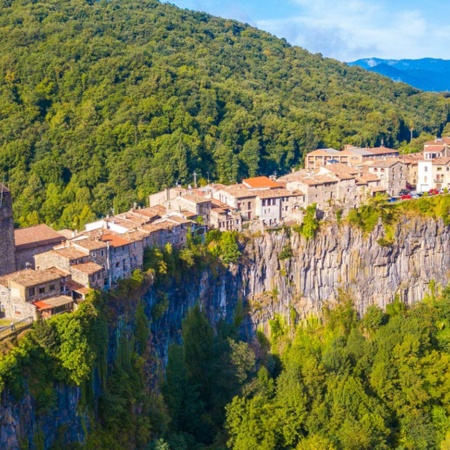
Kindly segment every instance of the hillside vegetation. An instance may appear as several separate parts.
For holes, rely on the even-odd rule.
[[[310,53],[244,24],[184,10],[152,0],[85,1],[81,0],[4,0],[0,13],[0,171],[15,195],[16,222],[22,226],[44,221],[58,227],[78,227],[95,216],[104,215],[113,207],[116,213],[130,207],[134,201],[145,203],[146,195],[174,182],[191,183],[194,170],[202,177],[229,183],[248,175],[282,173],[301,161],[303,153],[320,145],[338,147],[347,142],[360,145],[384,144],[394,146],[408,138],[411,125],[417,134],[423,131],[438,133],[449,119],[449,102],[445,98],[418,90]]]

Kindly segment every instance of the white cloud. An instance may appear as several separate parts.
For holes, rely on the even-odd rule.
[[[326,56],[345,61],[351,61],[359,58],[374,56],[388,58],[420,58],[426,56],[445,57],[447,50],[442,49],[442,55],[430,54],[431,49],[436,48],[436,40],[442,40],[442,30],[434,24],[428,25],[421,11],[417,10],[399,10],[395,12],[382,1],[378,1],[376,5],[366,0],[355,0],[351,1],[339,0],[293,0],[299,13],[290,18],[275,20],[261,20],[256,23],[259,28],[267,30],[276,35],[284,37],[293,44],[299,45],[313,52],[319,52]]]

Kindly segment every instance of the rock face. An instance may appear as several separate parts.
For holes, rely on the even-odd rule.
[[[336,299],[340,292],[346,292],[354,299],[357,310],[362,314],[371,303],[383,307],[397,296],[409,304],[420,301],[429,289],[432,280],[441,285],[447,284],[450,267],[450,227],[446,227],[442,222],[417,218],[401,221],[397,226],[393,245],[379,245],[385,231],[380,225],[367,237],[360,230],[348,226],[324,225],[314,240],[306,240],[294,231],[267,232],[248,239],[243,248],[242,262],[220,273],[204,270],[180,276],[182,282],[174,280],[163,290],[169,301],[169,308],[160,318],[152,323],[152,345],[162,362],[166,362],[169,343],[180,341],[182,320],[189,308],[199,301],[213,324],[221,319],[232,320],[238,302],[242,301],[248,312],[242,326],[242,334],[250,340],[258,327],[267,327],[268,321],[276,314],[282,314],[288,321],[292,319],[294,309],[300,317],[319,310],[324,302]],[[37,414],[34,401],[28,393],[20,400],[15,400],[5,391],[2,395],[0,410],[0,448],[17,449],[26,442],[25,448],[37,448],[35,442],[42,440],[43,448],[48,448],[62,435],[64,444],[83,441],[88,422],[79,405],[80,390],[74,387],[56,386],[58,410],[45,414]],[[126,323],[124,310],[118,308],[114,327],[110,330],[109,361],[114,358],[119,335],[133,327],[133,321]],[[144,297],[146,311],[149,316],[160,295],[155,287],[150,287]],[[96,390],[95,398],[101,393]]]
[[[333,225],[323,229],[313,240],[307,241],[296,233],[266,234],[251,241],[246,249],[252,263],[241,268],[246,287],[244,297],[249,299],[254,315],[259,297],[272,292],[271,307],[262,308],[268,316],[278,313],[285,314],[292,306],[301,315],[318,310],[324,301],[336,299],[340,292],[346,292],[353,298],[358,312],[363,314],[368,306],[374,304],[383,308],[397,297],[406,303],[412,304],[422,299],[432,280],[441,285],[447,284],[450,270],[450,228],[445,226],[442,222],[417,218],[402,221],[398,224],[392,245],[379,245],[384,236],[384,229],[380,224],[369,236],[364,236],[361,230],[346,226]],[[286,259],[279,259],[284,248],[291,248],[293,256]]]

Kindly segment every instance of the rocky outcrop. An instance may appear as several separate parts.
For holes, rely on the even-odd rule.
[[[368,306],[374,304],[383,308],[397,297],[409,305],[421,300],[429,288],[430,280],[442,285],[447,284],[450,270],[450,228],[439,221],[408,218],[396,225],[394,240],[391,245],[386,245],[383,226],[377,226],[371,234],[366,236],[359,229],[349,226],[331,225],[323,228],[314,239],[307,241],[295,232],[266,233],[250,241],[245,250],[250,262],[241,268],[245,289],[245,298],[249,299],[255,322],[263,321],[275,313],[286,314],[290,308],[295,308],[300,315],[319,310],[324,301],[334,301],[341,291],[352,296],[358,311],[362,314]],[[284,248],[292,249],[292,257],[280,259]],[[260,298],[269,299],[269,305],[258,303]],[[260,320],[257,316],[257,310],[264,311]]]

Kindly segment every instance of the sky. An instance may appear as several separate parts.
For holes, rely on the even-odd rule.
[[[446,0],[243,0],[171,0],[170,2],[180,7],[202,11],[225,18],[232,18],[249,24],[283,38],[293,45],[298,45],[314,53],[321,53],[325,56],[348,62],[363,58],[376,57],[388,59],[415,59],[427,57],[450,59],[450,46],[448,42],[450,38],[450,1]]]

